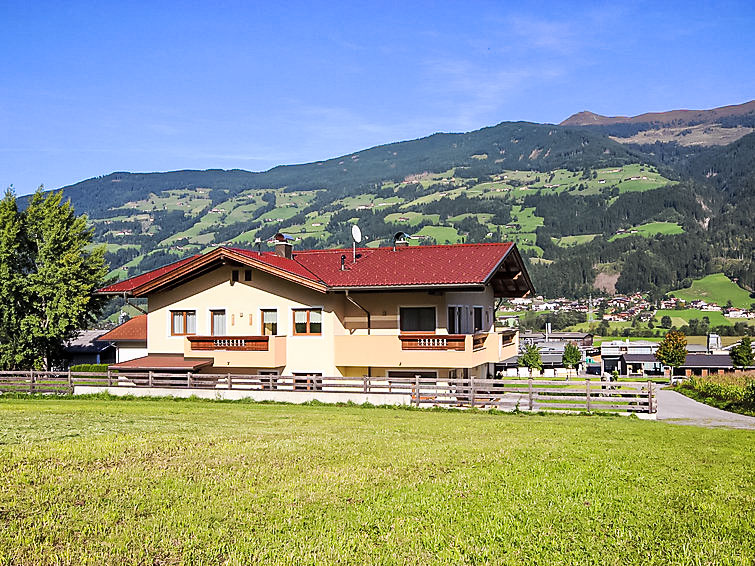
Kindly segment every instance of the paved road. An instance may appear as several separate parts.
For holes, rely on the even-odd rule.
[[[658,408],[656,416],[657,420],[679,424],[709,427],[726,427],[755,430],[755,417],[751,417],[728,412],[695,401],[679,393],[666,389],[657,389],[657,398]]]

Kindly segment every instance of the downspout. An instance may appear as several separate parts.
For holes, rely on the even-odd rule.
[[[365,313],[367,318],[367,332],[369,336],[371,333],[371,316],[370,312],[361,305],[354,300],[349,294],[349,290],[347,288],[345,291],[345,295],[348,301],[350,302]]]
[[[345,289],[345,295],[347,300],[361,310],[366,314],[367,322],[367,332],[369,336],[371,333],[371,316],[370,312],[361,305],[354,300],[349,294],[349,289]],[[371,376],[371,366],[367,367],[368,372],[368,376],[372,377]]]

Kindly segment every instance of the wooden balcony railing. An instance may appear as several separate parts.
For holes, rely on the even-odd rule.
[[[484,348],[485,342],[488,336],[488,333],[476,333],[473,337],[473,352]]]
[[[191,350],[200,350],[207,351],[216,350],[239,351],[269,351],[269,336],[187,336],[191,346]]]
[[[402,346],[402,350],[448,350],[465,351],[465,335],[455,334],[451,335],[425,334],[401,334],[399,337]]]

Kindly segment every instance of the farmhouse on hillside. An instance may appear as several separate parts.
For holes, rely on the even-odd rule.
[[[111,368],[121,371],[141,371],[251,374],[288,376],[399,377],[489,377],[497,363],[518,353],[518,336],[516,328],[495,329],[494,316],[498,299],[529,296],[534,290],[514,243],[407,246],[403,241],[392,247],[294,251],[291,243],[283,239],[270,251],[220,247],[98,290],[98,294],[147,298],[149,313],[130,329],[115,329],[107,339],[134,338],[135,351],[146,348],[138,358],[122,354]],[[136,341],[146,336],[146,344]]]

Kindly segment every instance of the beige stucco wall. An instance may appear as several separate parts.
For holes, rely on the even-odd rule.
[[[342,323],[344,295],[324,294],[255,270],[251,282],[239,281],[231,284],[231,266],[224,266],[173,289],[149,295],[148,347],[149,353],[189,353],[186,337],[170,335],[170,314],[172,310],[195,310],[197,318],[197,335],[211,335],[211,310],[220,309],[226,310],[226,336],[257,336],[262,334],[261,309],[278,309],[278,334],[286,336],[285,372],[320,372],[331,376],[336,369],[332,362],[333,336],[345,333]],[[323,309],[322,334],[318,336],[293,336],[293,308],[319,307]],[[218,366],[232,367],[231,362],[239,363],[245,355],[253,357],[259,352],[230,352],[220,351],[215,353]],[[193,357],[213,357],[213,352],[193,351]],[[276,367],[268,356],[260,367]]]
[[[469,344],[465,352],[445,351],[401,351],[399,335],[399,309],[403,306],[432,306],[436,308],[437,334],[447,334],[447,306],[464,306],[464,316],[469,318],[470,325],[474,305],[483,307],[483,330],[492,332],[494,301],[492,290],[461,292],[356,292],[349,295],[371,313],[371,336],[367,336],[367,319],[364,311],[352,304],[343,293],[321,293],[255,270],[251,282],[239,281],[231,284],[231,269],[239,269],[243,280],[243,268],[225,266],[171,289],[149,295],[148,334],[148,353],[171,353],[198,358],[214,358],[214,369],[235,368],[276,369],[284,375],[301,372],[318,372],[324,375],[366,375],[371,367],[406,369],[462,367],[470,368],[500,360],[516,353],[500,352],[497,334],[490,334],[484,351],[472,352],[470,335],[466,338]],[[261,309],[278,309],[278,337],[271,337],[269,350],[265,352],[209,351],[192,350],[186,336],[171,336],[171,310],[196,310],[196,335],[209,336],[211,332],[211,310],[226,310],[226,336],[258,336],[262,334]],[[318,336],[293,336],[293,308],[319,307],[323,309],[322,334]]]

